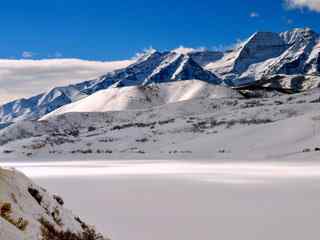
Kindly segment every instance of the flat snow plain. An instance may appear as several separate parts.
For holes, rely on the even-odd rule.
[[[320,208],[319,200],[320,194],[320,163],[314,161],[306,162],[278,161],[250,162],[229,160],[199,161],[194,160],[128,161],[92,161],[70,161],[2,162],[1,165],[14,167],[22,171],[51,192],[56,193],[63,196],[67,207],[97,226],[98,230],[108,233],[112,240],[192,240],[196,239],[207,240],[217,239],[221,240],[240,239],[251,240],[288,239],[292,240],[311,239],[318,239],[319,234]]]

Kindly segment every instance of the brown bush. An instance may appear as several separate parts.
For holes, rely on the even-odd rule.
[[[53,224],[50,223],[50,222],[43,218],[42,218],[38,220],[41,224],[41,226],[42,240],[108,240],[102,237],[102,235],[95,233],[97,232],[93,229],[88,227],[83,229],[83,232],[79,233],[74,233],[70,231],[60,231],[55,228]]]
[[[5,203],[1,206],[0,211],[0,216],[7,221],[13,225],[17,228],[22,231],[24,231],[28,225],[28,221],[23,219],[24,218],[20,217],[17,219],[15,219],[11,217],[12,209],[11,203]]]

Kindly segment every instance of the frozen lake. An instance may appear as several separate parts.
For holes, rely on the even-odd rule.
[[[312,162],[297,163],[291,162],[259,162],[200,161],[70,161],[68,162],[12,162],[3,164],[16,167],[53,193],[57,193],[65,198],[66,206],[89,222],[96,225],[98,229],[106,233],[114,240],[210,240],[214,239],[225,240],[235,239],[248,240],[263,240],[278,239],[284,240],[319,239],[320,205],[320,163]]]

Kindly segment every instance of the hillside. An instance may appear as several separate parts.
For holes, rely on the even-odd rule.
[[[240,98],[242,96],[238,92],[226,87],[213,85],[203,81],[195,80],[190,80],[186,81],[182,81],[149,85],[145,86],[135,86],[119,88],[110,88],[103,90],[97,92],[88,97],[73,103],[64,106],[44,116],[41,120],[44,120],[54,116],[71,112],[97,112],[118,111],[140,109],[144,109],[163,105],[173,103],[195,99],[204,98],[210,99],[221,98],[229,98],[236,97]]]
[[[320,123],[318,111],[319,107],[319,89],[314,89],[300,94],[289,94],[263,90],[241,91],[241,96],[237,91],[225,92],[225,88],[218,87],[210,89],[213,96],[217,89],[223,90],[220,98],[208,98],[206,91],[196,97],[170,103],[157,105],[159,102],[157,97],[154,106],[147,104],[144,109],[136,108],[134,100],[128,105],[122,103],[118,104],[117,100],[122,99],[120,94],[114,100],[114,106],[119,107],[117,111],[100,112],[109,109],[108,100],[105,105],[96,104],[97,111],[88,104],[95,104],[95,98],[105,97],[104,92],[92,96],[92,102],[80,101],[79,106],[67,105],[62,112],[53,114],[40,121],[23,121],[10,126],[0,132],[0,158],[10,158],[45,159],[49,158],[78,159],[187,159],[223,159],[227,158],[236,159],[279,159],[288,158],[295,159],[314,158],[318,157]],[[165,84],[157,88],[168,90],[177,84]],[[206,83],[193,82],[199,86],[206,86]],[[131,87],[120,91],[130,91],[136,89]],[[89,106],[90,111],[81,112]],[[142,95],[134,95],[140,100]],[[185,82],[180,82],[182,88]]]

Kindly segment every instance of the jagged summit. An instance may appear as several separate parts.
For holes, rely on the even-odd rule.
[[[319,38],[319,34],[310,28],[297,28],[290,31],[287,31],[279,34],[282,39],[288,44],[290,45],[298,41],[304,40],[308,40],[312,39],[314,40]]]
[[[240,85],[258,81],[277,74],[294,75],[319,74],[318,68],[319,48],[319,35],[314,31],[308,28],[296,29],[282,33],[262,32],[257,32],[233,50],[225,53],[221,59],[210,63],[204,68],[216,73],[230,85]]]
[[[138,59],[139,60],[126,68],[109,73],[95,81],[94,81],[84,90],[86,94],[91,94],[99,90],[105,89],[111,86],[116,87],[139,85],[143,85],[162,82],[182,80],[195,79],[207,81],[216,84],[220,84],[220,80],[211,72],[204,69],[192,59],[192,57],[183,53],[171,52],[164,52],[152,51],[143,57]]]

